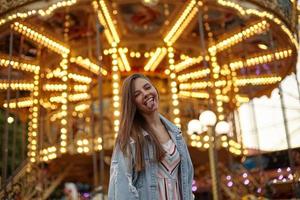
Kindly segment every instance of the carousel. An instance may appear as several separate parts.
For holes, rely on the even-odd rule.
[[[297,27],[298,13],[296,0],[246,0],[105,0],[31,0],[11,1],[1,0],[0,17],[0,111],[1,135],[0,146],[2,150],[0,165],[1,169],[1,182],[0,199],[58,199],[65,195],[64,188],[74,188],[71,182],[77,185],[76,197],[68,199],[101,199],[106,196],[108,187],[110,159],[119,127],[120,105],[120,87],[124,78],[133,73],[142,73],[149,77],[159,89],[161,103],[160,111],[182,129],[190,151],[195,170],[195,180],[192,188],[196,198],[205,199],[261,199],[267,198],[271,187],[267,182],[273,176],[260,168],[251,172],[238,164],[252,152],[243,147],[237,119],[235,113],[240,106],[254,98],[270,94],[285,77],[296,70],[298,42]],[[294,177],[283,190],[287,198],[297,195],[299,172],[297,166],[290,166]],[[201,113],[200,120],[207,121],[207,126],[203,126],[193,119],[198,118]],[[212,118],[212,123],[202,118]]]

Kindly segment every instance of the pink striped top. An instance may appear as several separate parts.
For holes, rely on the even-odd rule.
[[[180,161],[180,156],[178,151],[177,150],[176,146],[172,140],[170,139],[169,141],[162,145],[166,152],[166,154],[163,160],[159,163],[158,172],[157,177],[158,175],[158,184],[159,194],[160,200],[180,200],[180,192],[178,178],[178,172]]]

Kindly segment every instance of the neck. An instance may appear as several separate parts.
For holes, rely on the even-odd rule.
[[[160,125],[161,123],[159,114],[156,110],[156,112],[154,112],[150,114],[144,114],[143,116],[147,124],[151,127],[156,127]]]

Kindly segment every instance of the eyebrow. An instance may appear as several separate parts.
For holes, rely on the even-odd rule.
[[[149,85],[150,87],[150,84],[149,83],[145,83],[143,86],[143,88],[144,88]],[[137,90],[133,92],[135,93],[133,94],[135,94],[140,91],[138,90]]]

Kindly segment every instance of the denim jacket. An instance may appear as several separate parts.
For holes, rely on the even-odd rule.
[[[154,147],[150,144],[145,145],[144,148],[145,169],[137,174],[133,168],[133,164],[135,156],[135,144],[134,140],[131,140],[129,150],[130,156],[124,156],[118,145],[115,146],[111,162],[108,195],[108,200],[158,200],[158,188],[157,177],[158,163],[151,160],[154,158]],[[182,200],[190,200],[194,199],[194,195],[192,193],[192,184],[194,171],[191,159],[185,142],[182,136],[181,130],[167,119],[160,115],[161,120],[167,128],[171,138],[176,145],[178,151],[179,151],[181,159],[178,177],[180,182],[180,191]]]

